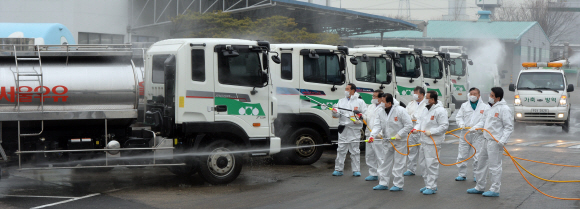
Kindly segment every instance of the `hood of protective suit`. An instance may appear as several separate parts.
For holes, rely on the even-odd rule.
[[[496,103],[492,106],[506,105],[507,107],[507,101],[506,103],[505,99],[502,98],[499,102]]]
[[[351,95],[350,99],[354,99],[359,98],[360,94],[356,92],[352,95]]]

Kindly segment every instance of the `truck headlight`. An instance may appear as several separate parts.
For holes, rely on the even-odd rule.
[[[519,95],[515,95],[514,105],[518,106],[521,105],[521,100]]]
[[[519,118],[523,117],[522,116],[522,113],[516,113],[516,117]]]
[[[559,113],[558,116],[558,118],[563,118],[564,116],[564,114],[563,113]]]
[[[567,105],[566,98],[568,98],[564,95],[562,95],[560,101],[560,106],[566,106]]]

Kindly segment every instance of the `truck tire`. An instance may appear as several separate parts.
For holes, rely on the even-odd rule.
[[[287,155],[290,160],[294,163],[300,165],[309,165],[319,160],[323,152],[322,147],[314,146],[322,144],[322,139],[319,133],[313,129],[309,128],[300,128],[290,135],[286,144],[290,147],[297,146],[309,146],[311,147],[293,149],[287,150]]]
[[[184,166],[168,166],[167,169],[172,173],[178,176],[184,177],[188,177],[193,175],[197,173],[199,169],[199,167],[198,166],[191,163],[186,163],[186,165]],[[178,162],[173,162],[176,163],[180,163]]]
[[[570,117],[571,117],[569,113],[568,112],[568,117],[564,124],[562,126],[562,130],[566,133],[570,132],[569,131],[570,121]]]
[[[214,185],[230,183],[238,177],[242,169],[242,154],[240,153],[233,154],[232,151],[238,150],[238,147],[233,142],[219,139],[212,142],[202,150],[207,154],[200,158],[200,173],[203,179],[207,182]]]

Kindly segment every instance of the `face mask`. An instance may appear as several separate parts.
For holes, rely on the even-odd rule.
[[[346,98],[350,97],[350,91],[345,91],[345,97],[348,97]]]
[[[489,100],[488,100],[490,104],[495,104],[495,99],[491,97],[489,97]]]
[[[378,103],[378,99],[372,99],[371,102],[372,104],[377,105]]]
[[[469,99],[471,102],[475,102],[479,99],[475,96],[471,96],[470,94]]]
[[[385,104],[383,103],[381,103],[377,106],[384,109],[385,108]]]
[[[413,100],[415,100],[415,101],[419,99],[419,98],[418,94],[413,94]]]

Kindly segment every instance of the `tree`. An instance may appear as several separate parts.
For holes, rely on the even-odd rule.
[[[344,43],[338,34],[326,33],[310,33],[304,28],[299,28],[294,19],[282,16],[274,16],[253,20],[247,17],[242,19],[233,18],[229,13],[225,13],[221,12],[203,14],[192,12],[178,16],[172,20],[173,24],[172,35],[176,37],[203,38],[231,38],[268,40],[272,43],[314,43],[321,44],[338,45]]]
[[[538,22],[548,37],[551,43],[555,43],[559,42],[575,33],[580,25],[579,22],[579,15],[576,13],[555,10],[551,8],[566,7],[565,3],[561,2],[556,2],[549,0],[528,0],[530,1],[525,1],[520,4],[516,4],[512,2],[505,2],[500,8],[496,9],[493,15],[493,20],[506,21],[534,21]]]

